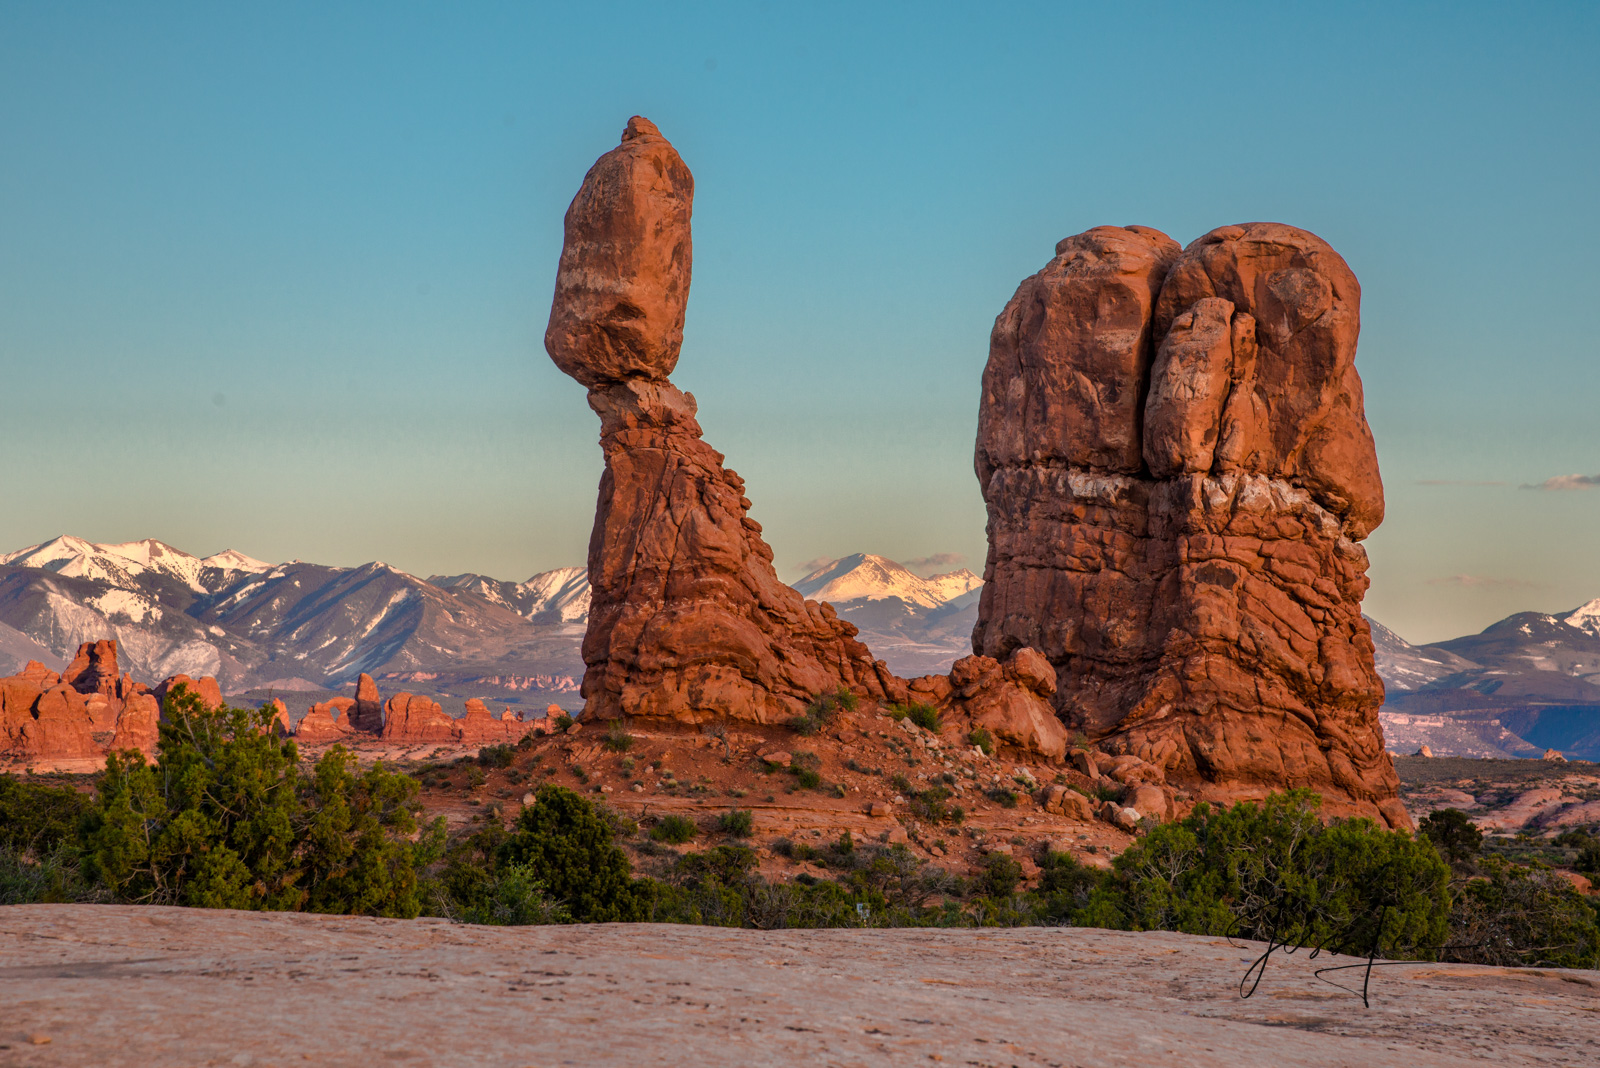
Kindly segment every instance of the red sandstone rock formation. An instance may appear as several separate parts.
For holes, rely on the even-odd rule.
[[[117,719],[113,738],[108,747],[108,751],[138,750],[148,757],[154,754],[159,737],[160,703],[152,693],[133,693],[126,701]]]
[[[780,722],[798,713],[813,695],[843,686],[867,697],[883,697],[890,675],[829,606],[809,602],[778,579],[740,479],[701,438],[694,399],[667,380],[678,359],[691,272],[692,174],[651,122],[635,116],[628,123],[620,145],[593,165],[565,216],[565,238],[545,345],[556,365],[588,388],[590,405],[600,417],[605,466],[588,564],[593,596],[584,646],[586,712],[598,718],[637,715],[700,721],[719,718]]]
[[[1221,799],[1301,784],[1322,791],[1332,811],[1380,815],[1393,826],[1409,826],[1376,718],[1382,696],[1368,627],[1359,614],[1367,561],[1359,542],[1383,519],[1382,489],[1355,364],[1360,288],[1345,262],[1315,235],[1275,223],[1216,229],[1184,250],[1153,229],[1101,227],[1061,242],[1050,265],[1023,283],[995,323],[983,386],[975,467],[989,510],[989,554],[973,649],[1000,658],[1028,645],[1043,651],[1056,670],[1056,708],[1109,752],[1136,756],[1201,795]]]
[[[271,711],[271,717],[265,729],[279,737],[286,737],[293,733],[293,724],[291,720],[285,703],[279,698],[272,698],[268,705]]]
[[[137,749],[148,754],[154,752],[156,733],[151,711],[156,705],[145,688],[117,674],[115,641],[84,643],[67,670],[60,676],[31,660],[18,675],[0,680],[0,752],[14,760],[74,761],[100,759],[108,749]]]
[[[521,739],[533,725],[524,723],[518,715],[507,708],[500,716],[494,716],[481,699],[474,698],[465,701],[465,715],[454,722],[462,744],[481,746],[513,743]]]
[[[99,693],[109,698],[118,696],[119,678],[117,647],[115,640],[102,640],[81,645],[74,659],[61,674],[61,681],[83,694]]]
[[[334,698],[328,702],[313,704],[306,714],[295,727],[295,737],[303,743],[314,744],[338,741],[348,738],[353,731],[349,723],[349,711],[356,706],[355,698]]]
[[[348,714],[347,726],[354,731],[372,734],[378,734],[384,729],[384,716],[382,699],[374,681],[369,674],[361,673],[358,679],[356,696],[354,704]]]
[[[102,752],[93,739],[93,726],[84,695],[67,685],[57,685],[38,696],[33,703],[30,718],[22,719],[18,749],[31,757],[53,759],[74,759],[91,758]]]
[[[210,676],[204,676],[197,680],[183,674],[177,674],[164,680],[154,688],[153,692],[159,702],[164,702],[169,693],[181,686],[185,687],[192,693],[199,697],[202,706],[208,709],[222,708],[225,703],[217,680]]]
[[[390,699],[384,709],[384,719],[381,736],[384,741],[402,744],[440,743],[449,744],[459,741],[460,735],[454,719],[444,712],[439,704],[426,697],[400,692]]]

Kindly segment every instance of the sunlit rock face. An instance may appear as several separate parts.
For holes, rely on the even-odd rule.
[[[588,561],[592,600],[584,646],[586,712],[601,717],[640,715],[698,721],[721,717],[774,723],[794,716],[813,695],[844,687],[868,697],[882,697],[892,677],[829,606],[807,600],[778,579],[759,524],[749,518],[743,482],[701,438],[694,399],[667,379],[679,357],[692,265],[690,226],[694,179],[674,148],[646,118],[629,120],[620,145],[595,162],[568,211],[546,346],[557,366],[588,388],[590,407],[599,415],[605,464]]]
[[[983,380],[975,468],[988,508],[989,551],[973,650],[1000,659],[1027,645],[1043,652],[1056,671],[1055,705],[1065,722],[1111,752],[1137,755],[1202,797],[1225,800],[1303,784],[1323,792],[1330,812],[1378,815],[1393,826],[1409,826],[1376,717],[1383,693],[1360,604],[1368,584],[1362,540],[1382,521],[1384,496],[1354,360],[1359,327],[1360,286],[1343,259],[1320,238],[1291,226],[1256,223],[1218,228],[1184,249],[1152,228],[1100,227],[1060,242],[1055,259],[1021,286],[996,321]]]

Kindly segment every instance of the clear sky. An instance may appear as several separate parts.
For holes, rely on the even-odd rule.
[[[586,170],[636,112],[655,120],[696,173],[695,272],[679,385],[696,393],[708,439],[744,477],[786,578],[805,560],[867,550],[900,559],[957,553],[981,569],[985,516],[971,464],[979,378],[994,315],[1061,237],[1101,224],[1152,224],[1185,243],[1220,224],[1272,219],[1312,229],[1346,256],[1365,288],[1360,368],[1388,492],[1389,520],[1373,537],[1369,612],[1415,642],[1471,632],[1516,609],[1561,610],[1600,595],[1600,484],[1546,479],[1600,473],[1600,60],[1600,5],[1582,4],[405,4],[92,4],[0,1],[0,549],[69,533],[104,542],[156,537],[187,550],[351,565],[378,558],[417,574],[477,571],[508,579],[584,559],[600,467],[595,416],[541,349],[565,208]]]

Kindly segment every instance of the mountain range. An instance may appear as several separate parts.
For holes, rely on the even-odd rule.
[[[272,565],[231,550],[201,559],[155,540],[103,545],[65,536],[0,556],[0,674],[12,673],[32,658],[59,670],[81,642],[117,638],[124,670],[152,683],[176,673],[216,676],[229,695],[272,692],[291,701],[345,688],[363,671],[393,689],[541,706],[554,700],[574,707],[583,669],[580,649],[590,603],[587,573],[582,567],[561,567],[516,583],[476,574],[416,578],[378,561],[347,569],[295,561]],[[1600,760],[1600,599],[1560,614],[1517,613],[1474,635],[1415,647],[1370,619],[1387,698],[1381,714],[1390,749],[1409,753],[1425,743],[1438,755],[1538,756],[1547,748]],[[808,598],[830,602],[892,670],[905,677],[942,672],[968,652],[982,581],[967,569],[924,577],[882,555],[854,554],[819,566],[793,585]]]
[[[59,666],[83,641],[116,638],[123,669],[152,682],[176,673],[216,676],[226,692],[318,692],[346,686],[361,673],[410,683],[414,692],[442,691],[445,686],[472,683],[501,699],[575,692],[583,670],[579,651],[587,610],[587,580],[582,568],[561,568],[514,584],[475,575],[419,579],[378,561],[349,569],[293,561],[273,566],[232,551],[201,559],[154,540],[99,545],[72,536],[0,556],[0,670],[13,670],[28,658]]]
[[[898,674],[907,678],[948,671],[951,662],[971,652],[971,640],[983,580],[965,569],[923,578],[897,562],[872,554],[855,554],[827,563],[793,584],[807,598],[831,603],[839,615],[858,626],[861,639]]]
[[[1551,615],[1528,612],[1514,614],[1473,635],[1415,647],[1373,621],[1378,669],[1388,690],[1382,715],[1389,748],[1409,753],[1425,743],[1438,755],[1495,756],[1540,756],[1547,747],[1584,759],[1600,760],[1600,599],[1568,612]]]

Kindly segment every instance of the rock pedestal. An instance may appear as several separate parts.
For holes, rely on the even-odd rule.
[[[605,467],[587,563],[593,596],[584,646],[586,714],[600,718],[635,715],[699,721],[723,718],[773,723],[792,717],[816,694],[844,687],[864,696],[882,697],[889,674],[855,638],[856,628],[778,580],[741,480],[701,438],[694,399],[667,380],[679,357],[691,270],[692,175],[675,150],[648,119],[630,119],[620,144],[592,167],[568,211],[546,347],[557,366],[588,388],[590,406],[600,417]]]

